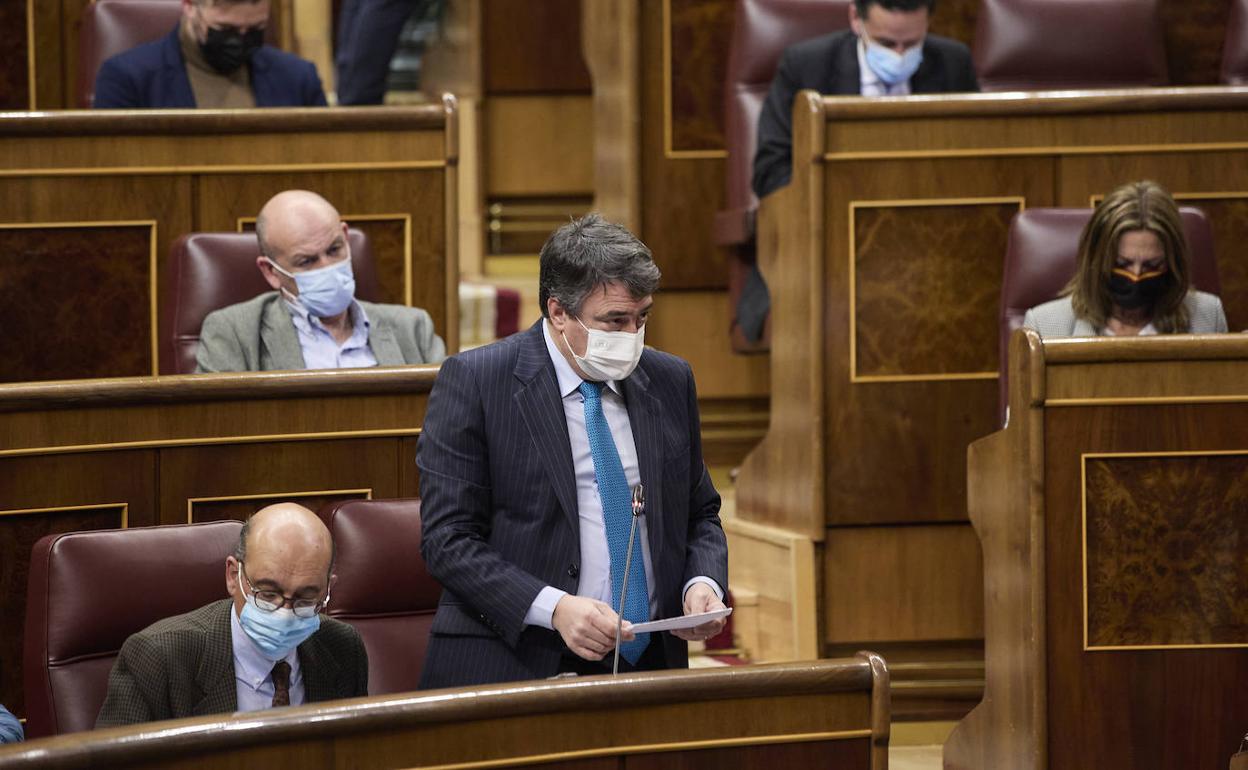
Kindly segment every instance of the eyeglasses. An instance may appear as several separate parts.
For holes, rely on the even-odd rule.
[[[330,602],[330,593],[328,589],[323,599],[311,599],[287,597],[279,591],[269,589],[257,590],[251,583],[245,572],[244,563],[239,561],[239,573],[242,577],[255,601],[257,608],[265,612],[274,612],[288,603],[296,616],[303,618],[309,618],[314,616]]]

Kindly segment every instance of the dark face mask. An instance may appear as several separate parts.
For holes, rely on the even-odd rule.
[[[1137,277],[1126,271],[1115,269],[1110,278],[1108,287],[1112,301],[1118,306],[1126,310],[1132,310],[1152,305],[1168,286],[1169,273],[1150,272]]]
[[[232,74],[249,61],[254,53],[264,44],[264,29],[251,29],[244,33],[232,28],[220,29],[209,26],[206,33],[206,37],[200,48],[208,64],[215,70],[224,75]]]

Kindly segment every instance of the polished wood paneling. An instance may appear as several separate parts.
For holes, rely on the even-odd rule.
[[[1222,286],[1220,294],[1228,322],[1228,328],[1233,331],[1248,330],[1248,260],[1243,258],[1243,244],[1248,242],[1248,189],[1242,196],[1203,198],[1197,193],[1180,194],[1182,204],[1199,207],[1207,214],[1213,231],[1218,273]]]
[[[484,162],[486,171],[485,188],[487,197],[588,196],[593,192],[593,119],[591,97],[579,95],[503,96],[491,98],[485,102],[486,141]]]
[[[6,53],[0,60],[0,110],[29,110],[29,68],[28,55],[30,42],[27,32],[28,3],[19,2],[0,3],[0,46]]]
[[[757,627],[757,645],[746,650],[753,660],[766,661],[802,660],[819,657],[821,651],[817,621],[819,616],[815,591],[817,569],[816,550],[812,541],[789,532],[751,523],[730,515],[722,520],[732,557],[729,561],[729,583],[735,592],[744,589],[756,597]]]
[[[349,216],[346,220],[349,226],[359,229],[366,234],[374,258],[380,290],[379,301],[392,304],[407,304],[409,277],[414,291],[417,275],[422,283],[428,284],[427,277],[430,273],[426,265],[422,265],[419,273],[415,272],[417,265],[408,265],[407,248],[411,238],[408,218],[368,218],[354,219]],[[430,250],[426,248],[424,253],[429,254]],[[409,268],[413,274],[408,275]]]
[[[1171,83],[1175,85],[1192,85],[1213,84],[1219,82],[1222,54],[1231,0],[1160,0],[1160,14]]]
[[[865,652],[852,659],[690,671],[675,671],[499,685],[318,704],[238,717],[225,715],[81,733],[0,749],[0,764],[21,769],[51,762],[68,766],[88,760],[111,766],[185,768],[260,766],[276,769],[337,767],[345,756],[359,767],[440,767],[475,768],[517,766],[592,767],[683,767],[694,768],[749,767],[768,764],[882,769],[887,767],[888,734],[887,670],[879,657]]]
[[[670,149],[676,151],[708,151],[722,150],[724,146],[723,88],[713,86],[724,83],[727,71],[728,42],[732,37],[735,0],[664,0],[669,14],[668,31],[669,36],[667,85],[671,99],[665,115],[671,126]]]
[[[568,93],[589,94],[592,88],[589,75],[581,55],[581,0],[545,0],[536,3],[529,0],[482,0],[483,72],[487,95]]]
[[[1242,455],[1091,457],[1084,458],[1084,563],[1086,587],[1086,645],[1092,647],[1240,644],[1248,648],[1248,597],[1240,587],[1248,585],[1248,441]]]
[[[153,350],[142,343],[154,334],[155,225],[140,223],[98,226],[52,225],[36,228],[0,228],[0,274],[12,289],[0,315],[0,325],[6,332],[0,339],[0,360],[7,361],[0,378],[6,381],[148,375],[153,373]]]
[[[853,236],[851,293],[855,359],[850,373],[854,378],[994,374],[997,369],[997,336],[995,325],[1002,272],[1002,251],[1011,218],[1020,210],[1021,202],[963,202],[897,205],[888,202],[851,204]],[[901,339],[914,344],[898,344]]]

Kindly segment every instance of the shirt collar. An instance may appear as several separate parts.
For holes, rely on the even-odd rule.
[[[253,690],[258,690],[270,676],[272,669],[276,662],[270,660],[263,655],[241,626],[236,609],[232,602],[230,608],[232,645],[236,679],[244,683]],[[289,653],[284,659],[291,667],[290,683],[294,683],[299,669],[298,652],[297,648]]]
[[[573,370],[553,337],[550,322],[544,318],[542,322],[543,335],[548,353],[554,365],[559,387],[560,397],[563,398],[578,390],[580,385],[584,380]],[[618,395],[623,396],[618,380],[611,380],[606,383],[608,387]],[[564,340],[561,335],[560,343]]]
[[[303,329],[319,329],[328,332],[319,318],[311,316],[306,309],[288,299],[284,292],[279,291],[281,298],[296,327]],[[348,309],[352,323],[354,335],[360,328],[367,332],[370,322],[364,309],[357,300],[353,299]]]

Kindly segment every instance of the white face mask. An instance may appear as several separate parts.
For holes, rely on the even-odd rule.
[[[610,332],[586,327],[579,319],[576,319],[587,332],[588,338],[586,353],[583,357],[576,354],[567,340],[566,335],[562,335],[566,346],[580,369],[593,381],[623,380],[630,375],[638,363],[644,348],[644,326],[640,327],[636,333],[624,332]]]

